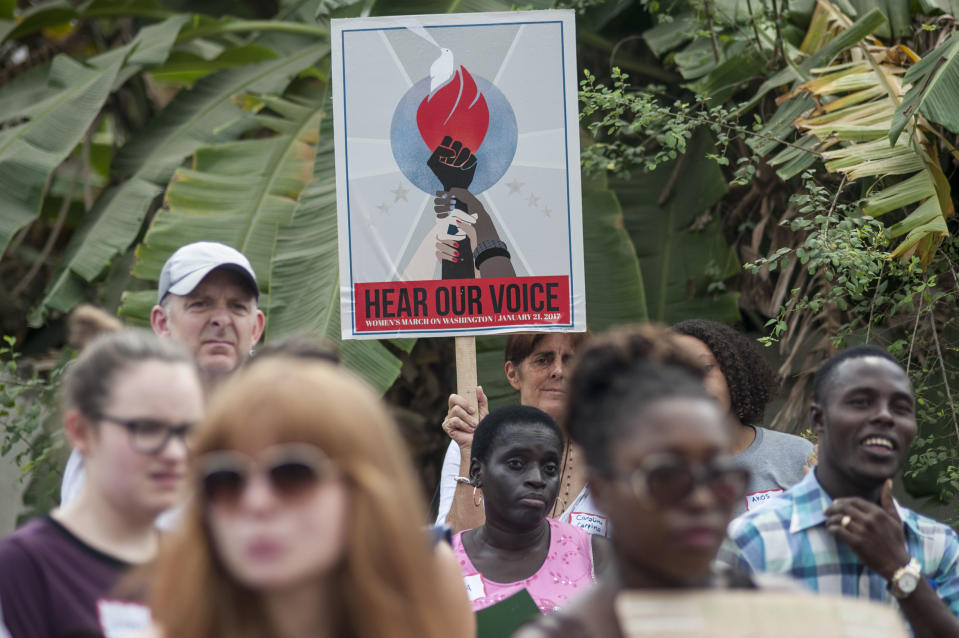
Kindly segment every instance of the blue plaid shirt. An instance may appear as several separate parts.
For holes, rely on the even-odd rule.
[[[834,501],[821,487],[812,470],[797,484],[775,498],[763,508],[749,512],[733,520],[729,527],[729,536],[724,543],[717,558],[719,563],[747,571],[782,574],[800,581],[813,591],[865,598],[890,604],[896,598],[888,591],[886,579],[863,564],[851,548],[826,530],[824,510]],[[955,531],[943,524],[894,503],[903,524],[908,554],[919,561],[923,574],[955,615],[959,618],[959,540]]]

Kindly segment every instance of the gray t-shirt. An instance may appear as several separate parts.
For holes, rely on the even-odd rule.
[[[809,441],[798,436],[751,425],[756,430],[756,436],[751,445],[736,457],[737,461],[750,470],[751,475],[745,499],[734,510],[734,516],[763,507],[774,497],[800,481],[804,475],[802,468],[807,465],[809,457],[813,452],[813,446]]]

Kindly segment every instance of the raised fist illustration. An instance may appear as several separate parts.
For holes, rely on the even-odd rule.
[[[467,189],[471,183],[476,169],[477,160],[469,148],[462,145],[461,141],[454,141],[451,136],[445,136],[440,144],[433,152],[427,162],[428,166],[441,182],[445,191],[455,188]]]

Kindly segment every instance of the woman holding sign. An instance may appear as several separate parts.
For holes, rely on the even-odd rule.
[[[748,577],[714,573],[711,566],[722,541],[735,504],[744,497],[749,473],[737,465],[732,456],[733,442],[725,413],[688,368],[658,363],[674,359],[681,363],[682,355],[668,353],[678,347],[668,336],[646,329],[616,331],[585,348],[569,385],[568,427],[573,440],[582,446],[589,469],[590,485],[598,505],[608,512],[614,529],[612,566],[594,587],[560,613],[518,632],[522,638],[623,636],[613,604],[621,590],[729,587],[755,587]]]
[[[527,406],[510,406],[494,410],[480,422],[473,439],[470,479],[475,487],[482,489],[486,523],[474,529],[456,534],[451,543],[459,559],[468,593],[476,612],[525,590],[542,613],[549,613],[566,604],[575,593],[593,583],[595,574],[604,562],[608,541],[569,524],[547,518],[560,487],[561,459],[564,446],[562,433],[551,417],[543,411]]]
[[[519,392],[520,404],[537,408],[548,414],[557,422],[561,423],[565,400],[565,383],[576,351],[586,338],[587,333],[517,333],[508,336],[505,349],[504,373],[511,386]],[[482,389],[477,387],[478,410],[474,410],[464,398],[456,394],[450,396],[448,413],[442,427],[452,440],[443,465],[440,488],[440,500],[437,524],[449,523],[454,532],[477,527],[485,522],[483,510],[473,498],[473,489],[468,477],[472,453],[473,434],[479,422],[488,414],[488,401]],[[559,493],[548,516],[606,536],[606,519],[593,504],[587,487],[581,451],[564,434]]]

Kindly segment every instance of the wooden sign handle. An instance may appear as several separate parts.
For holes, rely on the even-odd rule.
[[[477,397],[476,393],[477,379],[475,336],[454,336],[455,344],[456,370],[457,380],[457,394],[465,398],[473,408],[477,410]]]

